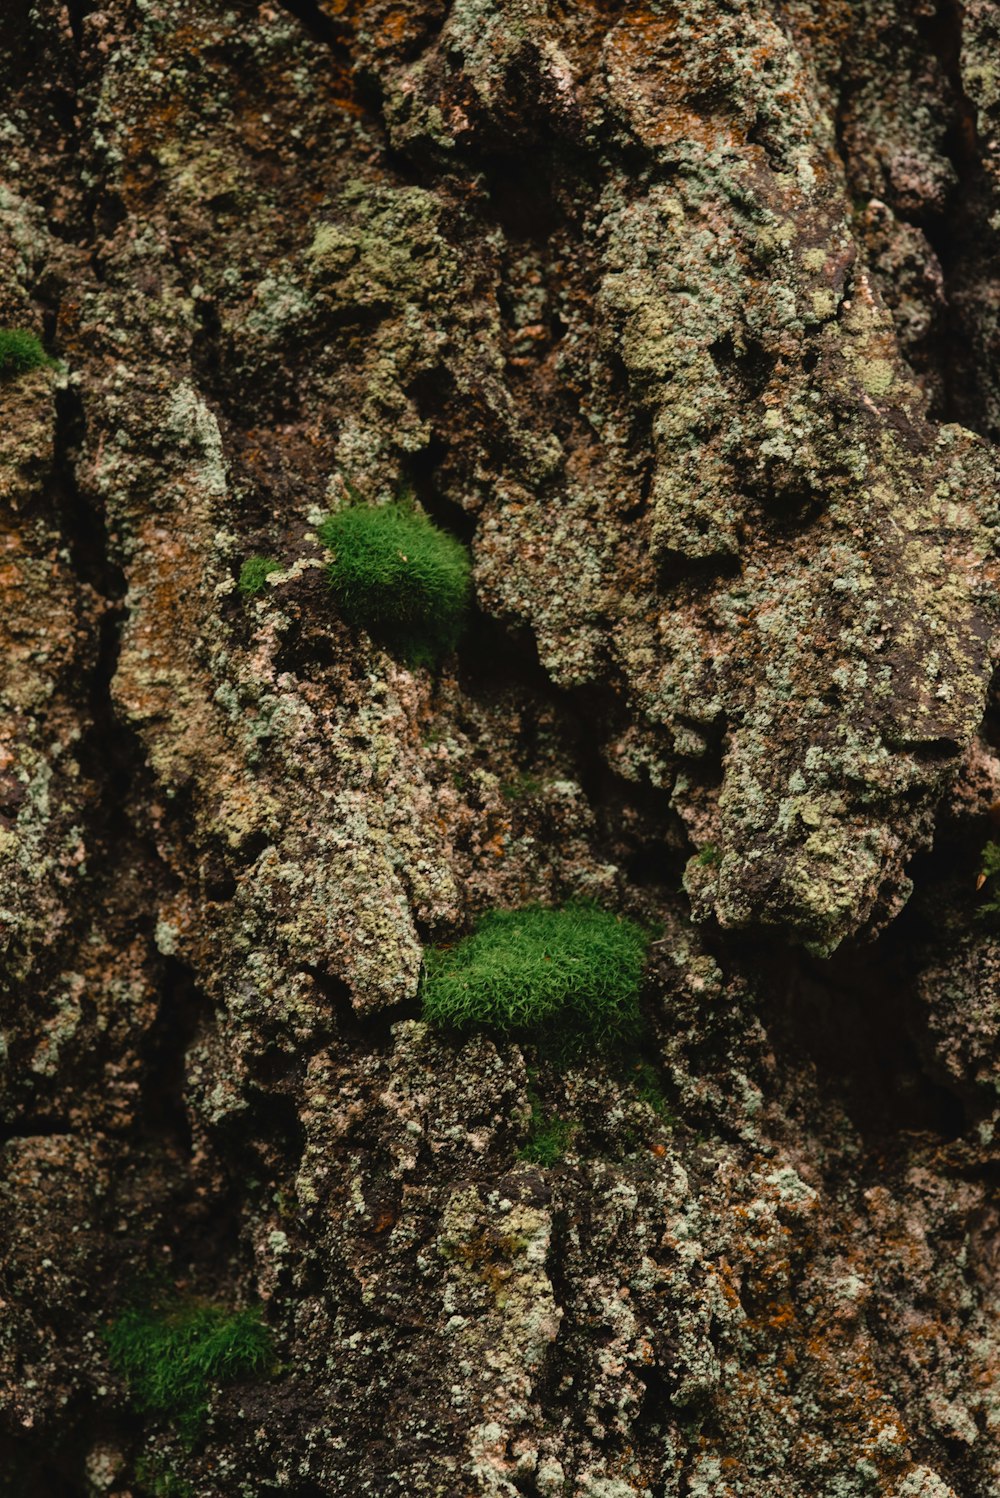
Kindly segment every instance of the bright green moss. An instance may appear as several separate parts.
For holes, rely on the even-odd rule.
[[[357,503],[329,517],[319,526],[319,539],[334,555],[327,575],[344,617],[413,664],[431,664],[456,646],[470,598],[471,572],[467,549],[403,500],[385,507]]]
[[[265,1373],[272,1362],[271,1335],[256,1308],[237,1312],[201,1301],[177,1301],[164,1305],[126,1310],[111,1326],[106,1336],[112,1364],[127,1381],[137,1409],[174,1418],[183,1434],[191,1436],[198,1428],[213,1390],[231,1381]]]
[[[421,986],[425,1018],[434,1024],[461,1029],[478,1023],[505,1031],[538,1031],[590,1040],[622,1038],[636,1034],[640,1023],[638,1000],[649,934],[635,923],[583,902],[556,909],[537,907],[489,913],[481,917],[472,934],[450,948],[426,951]]]
[[[266,579],[270,574],[281,570],[281,564],[277,560],[260,555],[253,555],[245,560],[242,565],[237,584],[240,591],[246,596],[253,596],[261,592],[265,586]]]
[[[56,362],[46,352],[39,338],[29,330],[17,328],[13,329],[0,329],[0,378],[15,377],[40,367],[52,367]]]

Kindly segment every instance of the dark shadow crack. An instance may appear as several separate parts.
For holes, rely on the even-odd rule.
[[[283,9],[296,18],[315,39],[349,62],[351,56],[347,44],[351,36],[351,28],[347,22],[339,22],[323,10],[317,0],[280,0]]]

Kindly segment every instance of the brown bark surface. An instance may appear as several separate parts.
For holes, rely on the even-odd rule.
[[[1000,926],[977,879],[1000,806],[1000,718],[990,689],[1000,650],[1000,7],[990,0],[223,0],[4,0],[0,21],[0,328],[33,328],[59,363],[0,380],[0,1495],[35,1498],[990,1498],[999,1491]],[[655,928],[643,990],[643,1046],[555,1056],[526,1035],[441,1033],[420,1017],[423,951],[459,939],[485,911],[586,898]],[[434,668],[406,663],[341,616],[316,528],[354,494],[385,504],[404,491],[471,551],[475,604],[458,650]],[[276,1352],[266,1376],[218,1381],[195,1433],[140,1400],[107,1343],[129,1306],[164,1295],[230,1307],[261,1306]],[[237,586],[251,555],[280,563],[256,595]]]

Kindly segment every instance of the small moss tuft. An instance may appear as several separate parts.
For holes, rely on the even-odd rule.
[[[267,577],[273,573],[281,570],[281,563],[274,559],[259,555],[253,555],[245,560],[241,567],[237,587],[246,596],[254,596],[264,589]]]
[[[1000,854],[1000,844],[990,840],[984,847],[981,857],[981,863],[976,886],[977,890],[985,889],[986,898],[976,912],[977,918],[994,923],[1000,918]]]
[[[173,1417],[184,1436],[193,1436],[201,1422],[213,1389],[238,1379],[265,1373],[272,1364],[272,1337],[257,1308],[237,1311],[199,1301],[176,1301],[164,1305],[126,1310],[112,1325],[106,1334],[112,1365],[129,1383],[132,1399],[139,1410]]]
[[[385,506],[355,504],[329,517],[319,526],[319,539],[334,555],[327,575],[345,618],[413,664],[432,664],[457,644],[472,589],[470,561],[465,546],[441,530],[404,500]]]
[[[193,1489],[189,1483],[175,1473],[159,1459],[155,1457],[140,1457],[136,1464],[136,1477],[140,1484],[155,1498],[193,1498]]]
[[[479,1024],[510,1032],[540,1031],[592,1041],[628,1038],[639,1032],[640,1020],[638,1001],[649,934],[637,924],[586,903],[573,903],[559,910],[537,907],[488,913],[480,918],[472,934],[450,948],[426,951],[421,987],[425,1018],[436,1025],[461,1029]]]
[[[0,329],[0,378],[15,377],[41,367],[53,367],[57,362],[49,356],[39,338],[29,330],[17,328],[13,329]]]
[[[653,1110],[664,1124],[672,1126],[677,1121],[663,1087],[659,1070],[649,1061],[638,1061],[633,1068],[633,1074],[638,1100]]]
[[[578,1126],[553,1115],[547,1115],[540,1100],[536,1095],[529,1093],[531,1112],[528,1137],[525,1144],[517,1151],[519,1158],[544,1167],[551,1167],[563,1160]]]
[[[538,794],[544,783],[538,778],[526,772],[520,774],[513,780],[501,785],[501,793],[508,802],[516,803]]]

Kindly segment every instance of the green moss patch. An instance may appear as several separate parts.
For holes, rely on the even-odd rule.
[[[471,568],[467,549],[404,501],[384,506],[355,504],[326,519],[319,528],[320,541],[334,554],[327,576],[345,619],[368,630],[373,637],[412,664],[431,664],[456,646],[471,595]]]
[[[472,934],[450,948],[427,950],[421,984],[425,1019],[437,1025],[460,1029],[479,1024],[510,1032],[546,1032],[596,1041],[636,1035],[640,1027],[639,994],[649,935],[641,926],[589,904],[576,902],[558,910],[534,906],[519,910],[491,912],[481,917]]]
[[[260,593],[265,587],[267,577],[273,573],[281,570],[281,564],[277,560],[260,555],[255,555],[246,559],[242,565],[237,584],[240,591],[246,596],[253,596]]]
[[[663,1124],[673,1126],[676,1120],[668,1098],[664,1091],[660,1072],[650,1061],[640,1060],[635,1063],[632,1070],[632,1075],[638,1100],[653,1110]]]
[[[561,1162],[570,1146],[577,1128],[576,1124],[553,1115],[547,1114],[539,1097],[529,1093],[531,1112],[528,1137],[517,1153],[520,1159],[545,1167],[551,1167]]]
[[[257,1308],[237,1311],[198,1301],[179,1301],[166,1305],[126,1310],[109,1328],[107,1339],[112,1364],[129,1385],[132,1400],[139,1410],[172,1417],[188,1437],[197,1430],[214,1390],[228,1383],[266,1373],[273,1360],[271,1335]]]
[[[39,338],[27,329],[10,329],[0,329],[0,378],[12,378],[38,368],[54,366],[56,362],[47,353]]]

